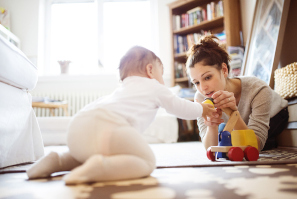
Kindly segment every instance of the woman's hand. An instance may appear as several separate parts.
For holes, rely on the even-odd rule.
[[[212,96],[214,103],[215,107],[218,108],[224,108],[228,107],[235,111],[237,111],[236,99],[233,92],[224,91],[220,90],[220,91],[215,92]]]
[[[222,111],[221,109],[217,109],[217,112],[215,113],[215,117],[211,118],[212,117],[206,117],[206,120],[204,117],[204,121],[205,125],[212,127],[213,126],[217,126],[223,122],[225,121],[222,118],[221,120],[222,115]]]

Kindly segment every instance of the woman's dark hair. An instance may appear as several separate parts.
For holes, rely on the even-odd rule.
[[[230,57],[226,50],[220,46],[218,42],[216,42],[220,40],[215,36],[213,35],[210,35],[206,36],[202,36],[197,44],[192,45],[190,49],[188,50],[187,55],[187,60],[186,65],[187,71],[189,68],[193,68],[195,64],[201,62],[203,66],[204,65],[214,66],[215,67],[219,70],[223,69],[222,68],[222,63],[226,64],[228,69],[228,73],[230,71],[229,60],[230,62]]]

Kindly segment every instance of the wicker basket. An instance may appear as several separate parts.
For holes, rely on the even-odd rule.
[[[297,97],[297,62],[295,62],[293,63],[288,65],[282,68],[275,70],[275,91],[279,94],[285,99],[289,99],[295,97]]]

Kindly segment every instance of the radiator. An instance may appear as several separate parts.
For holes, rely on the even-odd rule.
[[[67,101],[68,105],[68,112],[69,116],[73,116],[75,114],[86,105],[92,102],[98,98],[106,95],[111,93],[97,92],[64,92],[60,93],[52,92],[41,92],[37,93],[35,92],[31,92],[31,95],[35,97],[47,97],[50,99]],[[35,113],[37,117],[44,117],[51,116],[49,109],[45,108],[34,108]],[[60,108],[54,110],[54,115],[57,116],[65,116],[64,110]]]

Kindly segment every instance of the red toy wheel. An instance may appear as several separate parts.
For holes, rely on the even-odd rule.
[[[210,146],[207,150],[207,156],[209,160],[214,161],[215,161],[215,153],[213,152],[211,152],[211,148]]]
[[[241,148],[237,147],[232,147],[228,152],[228,156],[231,161],[242,161],[244,156],[244,154]]]
[[[247,147],[244,151],[244,156],[247,161],[257,161],[259,157],[259,151],[254,147],[248,146],[250,147]]]

